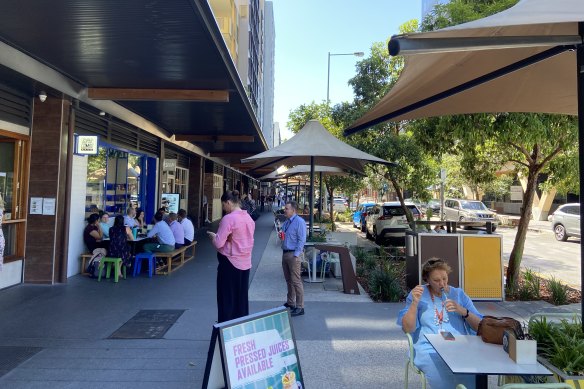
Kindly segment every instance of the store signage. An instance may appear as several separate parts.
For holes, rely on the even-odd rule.
[[[522,186],[518,185],[520,186],[510,186],[510,200],[513,201],[521,201],[523,197],[523,191]]]
[[[163,162],[163,171],[172,171],[174,172],[177,166],[177,159],[164,159]]]
[[[98,155],[98,136],[77,135],[75,138],[75,149],[74,153],[78,155]]]
[[[304,385],[293,332],[288,311],[283,306],[223,323],[214,325],[203,383],[203,389],[216,389],[226,387],[230,389],[257,388],[290,389],[302,389]]]

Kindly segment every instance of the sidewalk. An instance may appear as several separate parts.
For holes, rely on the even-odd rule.
[[[215,286],[216,256],[203,231],[199,231],[196,258],[169,276],[142,277],[120,281],[117,285],[109,280],[96,281],[82,276],[71,277],[67,284],[52,286],[20,285],[0,292],[0,388],[201,388],[212,325],[216,319]],[[324,290],[323,284],[305,284],[306,315],[292,319],[306,388],[403,388],[407,341],[395,321],[403,303],[374,303],[365,295],[346,295],[336,290]],[[256,223],[253,278],[250,287],[250,310],[256,312],[277,306],[285,302],[285,286],[280,263],[281,254],[270,213],[264,213]],[[111,334],[142,309],[181,309],[185,311],[162,339],[107,339]],[[544,302],[478,302],[477,306],[482,313],[499,316],[510,316],[526,319],[531,313],[555,308]],[[420,388],[418,377],[410,373],[410,386]],[[339,280],[327,279],[325,286],[332,289]],[[562,308],[566,310],[579,310],[579,305]]]

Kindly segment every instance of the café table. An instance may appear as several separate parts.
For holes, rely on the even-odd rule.
[[[455,335],[455,340],[446,340],[439,334],[426,334],[424,335],[439,355],[454,374],[471,374],[475,375],[476,385],[476,389],[488,389],[488,375],[553,375],[550,371],[538,362],[535,364],[516,364],[503,349],[502,345],[492,344],[483,342],[481,337],[472,335]]]
[[[328,240],[325,242],[306,242],[304,247],[313,247],[311,260],[308,265],[311,266],[311,273],[309,278],[304,282],[313,283],[321,283],[325,281],[321,278],[316,276],[317,270],[317,249],[313,245],[326,243],[327,244],[340,245],[340,242],[326,239]]]

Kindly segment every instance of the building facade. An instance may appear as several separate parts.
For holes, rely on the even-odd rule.
[[[275,147],[274,136],[274,96],[275,74],[275,29],[273,4],[270,0],[265,2],[264,13],[265,20],[264,27],[264,34],[263,87],[263,114],[261,126],[267,142],[270,148]]]

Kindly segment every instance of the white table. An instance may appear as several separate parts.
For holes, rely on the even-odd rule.
[[[313,248],[312,253],[311,265],[312,270],[311,271],[311,276],[304,282],[313,283],[322,283],[324,279],[316,277],[317,269],[317,250]],[[312,247],[316,244],[324,244],[322,243],[340,245],[340,242],[334,241],[327,241],[325,242],[306,242],[304,247]]]
[[[535,364],[518,364],[513,361],[503,349],[502,345],[491,344],[483,342],[480,336],[466,335],[455,335],[455,340],[444,340],[440,334],[425,334],[425,336],[436,351],[454,374],[474,374],[476,378],[476,389],[487,389],[488,385],[488,375],[553,375],[550,371],[538,362]]]

